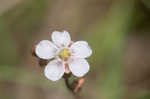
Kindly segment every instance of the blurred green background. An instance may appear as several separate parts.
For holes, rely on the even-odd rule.
[[[150,99],[150,0],[0,0],[0,71],[0,99],[76,99],[145,99]],[[63,79],[56,82],[52,82],[46,79],[43,73],[43,68],[40,67],[36,58],[31,55],[31,48],[41,40],[46,39],[51,39],[50,35],[55,30],[61,31],[66,30],[71,33],[72,40],[87,40],[93,51],[93,55],[88,60],[91,67],[90,72],[86,75],[86,79],[79,97],[75,97],[67,90]]]

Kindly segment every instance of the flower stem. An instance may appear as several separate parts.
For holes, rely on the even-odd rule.
[[[76,80],[71,83],[69,81],[70,76],[71,78],[71,74],[64,74],[64,77],[63,75],[65,82],[67,88],[69,88],[67,89],[71,91],[71,93],[73,93],[75,95],[79,93],[81,89],[82,85],[84,82],[84,78],[81,78]]]

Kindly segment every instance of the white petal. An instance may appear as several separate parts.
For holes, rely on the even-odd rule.
[[[84,59],[72,59],[69,63],[69,67],[70,69],[73,74],[74,75],[78,77],[81,77],[85,75],[89,70],[89,66],[88,62]]]
[[[40,43],[36,45],[35,52],[38,57],[44,59],[48,59],[52,58],[56,55],[57,49],[57,47],[51,42],[47,40],[44,40],[40,41]]]
[[[76,57],[79,58],[84,58],[88,57],[92,54],[92,50],[91,49],[86,41],[78,41],[74,43],[73,43],[70,49],[71,53],[71,55]]]
[[[44,73],[46,77],[50,80],[55,81],[59,80],[63,75],[65,71],[65,68],[63,62],[58,60],[54,60],[50,62],[49,62],[45,68]]]
[[[56,45],[60,47],[64,47],[68,46],[71,41],[71,39],[69,33],[66,31],[62,32],[54,31],[52,34],[52,40]]]

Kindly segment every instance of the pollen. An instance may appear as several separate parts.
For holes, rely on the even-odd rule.
[[[65,59],[69,57],[70,54],[68,49],[64,48],[66,49],[61,50],[59,55],[60,57],[61,58],[65,60]]]

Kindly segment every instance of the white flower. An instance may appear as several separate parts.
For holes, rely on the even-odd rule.
[[[49,59],[54,58],[54,60],[50,61],[45,68],[44,73],[46,77],[50,80],[54,81],[58,80],[66,73],[72,72],[72,74],[78,77],[82,77],[83,76],[89,71],[89,65],[85,58],[89,57],[92,53],[92,51],[87,42],[85,41],[78,41],[73,43],[71,40],[69,33],[66,31],[62,32],[54,31],[52,34],[52,41],[46,40],[44,40],[40,41],[40,43],[36,45],[35,52],[38,57],[42,59]]]

